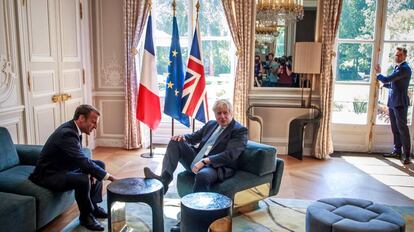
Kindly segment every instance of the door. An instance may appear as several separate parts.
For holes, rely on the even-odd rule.
[[[30,127],[32,137],[31,142],[37,144],[44,144],[51,133],[62,123],[72,118],[73,113],[77,106],[81,104],[83,100],[83,74],[81,54],[80,5],[79,0],[27,0],[21,7],[21,18],[22,28],[20,32],[21,36],[22,50],[24,50],[23,61],[23,73],[27,73],[28,93],[27,93]]]
[[[411,15],[414,11],[414,3],[407,0],[370,1],[365,0],[344,1],[341,15],[336,55],[335,72],[335,81],[333,112],[333,128],[334,150],[339,151],[372,152],[388,152],[392,150],[393,141],[386,102],[388,91],[376,81],[375,64],[381,64],[383,75],[390,74],[394,66],[393,61],[393,55],[397,46],[406,47],[409,52],[407,61],[412,64],[414,41]],[[409,127],[411,132],[412,108],[410,105],[408,116]],[[412,97],[412,83],[408,94]]]

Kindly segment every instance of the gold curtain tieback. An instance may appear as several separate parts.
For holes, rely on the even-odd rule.
[[[131,54],[135,56],[136,55],[138,54],[138,51],[134,46],[131,50]]]

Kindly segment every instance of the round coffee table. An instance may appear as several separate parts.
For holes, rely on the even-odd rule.
[[[180,228],[181,232],[203,232],[207,231],[211,223],[212,223],[216,220],[227,216],[231,219],[232,200],[225,196],[217,193],[207,192],[198,192],[196,193],[188,194],[181,199],[181,219]]]
[[[163,208],[163,186],[161,182],[155,179],[133,178],[126,178],[115,181],[111,183],[107,186],[107,199],[108,221],[108,231],[112,232],[112,211],[111,213],[112,204],[117,201],[120,202],[143,202],[149,205],[152,209],[153,231],[162,232],[164,231]]]

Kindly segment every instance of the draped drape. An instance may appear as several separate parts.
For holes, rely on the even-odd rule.
[[[320,83],[320,108],[322,112],[322,116],[316,139],[314,154],[316,158],[322,159],[326,159],[330,157],[329,155],[333,153],[332,128],[331,129],[332,121],[333,86],[334,85],[333,74],[333,67],[332,62],[335,55],[334,49],[335,49],[336,36],[338,31],[341,10],[342,8],[342,0],[323,0],[322,7],[322,28],[321,32],[322,52],[322,69]]]
[[[255,1],[235,0],[222,0],[223,7],[233,40],[237,50],[237,57],[234,87],[234,95],[233,99],[234,111],[234,118],[244,125],[248,124],[246,114],[248,97],[247,99],[249,87],[249,80],[251,75],[253,74],[251,64],[253,60],[252,51],[254,45],[253,40],[254,33],[252,29],[254,25],[253,17],[255,13],[254,8]]]
[[[124,67],[125,71],[125,102],[124,143],[124,147],[127,149],[135,149],[141,147],[141,138],[139,126],[139,123],[136,118],[136,109],[137,85],[138,81],[135,60],[137,52],[136,48],[142,35],[149,10],[149,0],[124,0],[124,49],[125,63]]]

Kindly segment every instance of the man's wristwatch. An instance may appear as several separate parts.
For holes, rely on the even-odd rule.
[[[207,164],[203,158],[201,161],[204,165],[208,165]]]

